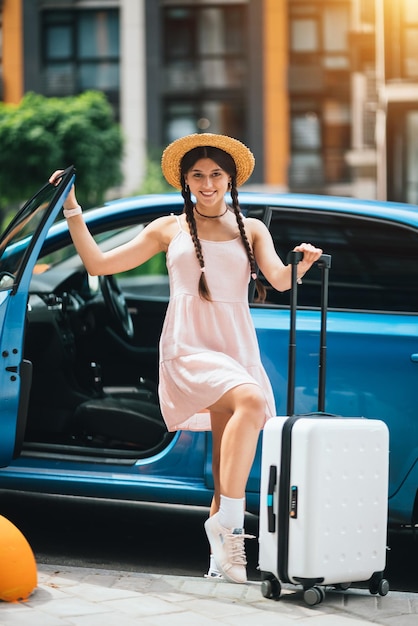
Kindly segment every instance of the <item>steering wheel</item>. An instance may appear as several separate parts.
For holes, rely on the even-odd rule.
[[[125,298],[118,284],[116,278],[112,275],[107,276],[99,276],[99,283],[105,305],[109,313],[116,330],[123,338],[132,339],[134,332],[134,328],[132,318],[129,312]]]

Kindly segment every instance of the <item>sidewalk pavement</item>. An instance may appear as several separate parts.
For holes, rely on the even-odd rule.
[[[38,586],[25,603],[0,602],[0,626],[117,626],[121,620],[120,626],[236,626],[364,626],[372,624],[396,626],[418,626],[418,594],[391,592],[385,597],[369,595],[368,590],[352,588],[344,592],[328,591],[322,604],[310,607],[303,601],[301,587],[284,586],[279,601],[262,598],[258,581],[242,585],[201,578],[149,574],[38,564]]]

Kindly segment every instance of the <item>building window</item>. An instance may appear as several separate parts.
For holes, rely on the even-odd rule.
[[[311,111],[298,110],[294,106],[291,118],[291,135],[292,157],[290,167],[289,176],[290,182],[292,187],[320,186],[324,183],[323,167],[321,151],[322,144],[321,135],[321,121],[318,112],[312,108]]]
[[[245,118],[245,109],[243,99],[237,98],[228,101],[209,97],[195,98],[189,101],[172,97],[166,100],[164,110],[164,123],[165,133],[164,142],[169,143],[184,135],[199,132],[207,132],[225,134],[244,140]]]
[[[44,93],[49,96],[62,96],[73,95],[90,89],[103,91],[114,106],[118,109],[119,93],[119,67],[120,63],[119,52],[119,15],[117,10],[93,10],[63,11],[54,10],[43,12],[43,51]]]
[[[163,88],[164,110],[164,142],[169,142],[182,135],[192,132],[216,132],[229,134],[244,140],[245,118],[245,97],[248,77],[247,62],[247,25],[245,4],[214,3],[209,6],[199,6],[191,5],[175,6],[171,3],[164,8],[163,30],[163,43],[164,75]]]
[[[349,170],[345,162],[345,154],[350,146],[350,53],[349,49],[350,3],[346,1],[318,0],[288,0],[289,22],[289,85],[291,113],[291,161],[289,175],[289,187],[316,190],[322,186],[348,182]]]
[[[384,28],[385,60],[386,80],[412,79],[415,80],[418,78],[418,5],[416,0],[399,0],[396,2],[384,3],[384,16],[385,24]]]
[[[350,7],[348,2],[333,2],[288,0],[290,27],[290,57],[291,66],[307,67],[317,64],[323,71],[336,69],[343,70],[349,70],[349,47],[348,38],[350,19]]]
[[[418,173],[417,169],[418,157],[418,111],[408,111],[406,115],[406,160],[406,192],[404,201],[414,204],[418,204]]]
[[[416,0],[404,0],[403,10],[404,16],[404,73],[406,77],[417,78],[418,76],[418,5]]]

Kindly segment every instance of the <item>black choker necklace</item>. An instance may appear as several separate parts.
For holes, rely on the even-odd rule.
[[[228,209],[228,207],[225,208],[224,212],[218,215],[207,215],[200,213],[196,206],[194,208],[197,214],[202,217],[204,218],[211,219],[215,219],[223,217],[226,213]]]

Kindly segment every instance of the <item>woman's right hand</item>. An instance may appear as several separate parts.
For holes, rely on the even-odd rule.
[[[73,184],[68,195],[64,202],[63,207],[65,209],[71,209],[79,205],[78,204],[75,193],[75,187]],[[65,170],[61,169],[56,171],[50,176],[49,181],[50,183],[55,186],[59,184],[61,177]]]
[[[48,182],[55,186],[58,185],[59,182],[61,177],[65,170],[61,169],[54,171],[52,175],[51,175]]]

